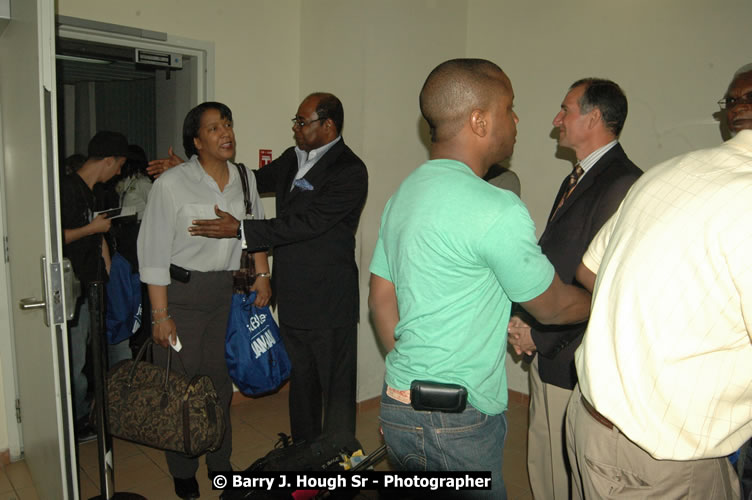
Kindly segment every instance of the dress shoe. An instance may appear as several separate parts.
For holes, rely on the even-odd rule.
[[[194,500],[200,497],[199,486],[195,476],[183,479],[179,478],[174,478],[174,482],[175,492],[178,497],[184,500]]]

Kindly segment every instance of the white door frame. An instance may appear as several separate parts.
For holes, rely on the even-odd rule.
[[[2,235],[2,259],[0,263],[0,319],[0,364],[2,368],[1,376],[3,383],[3,401],[8,440],[8,449],[10,461],[18,461],[22,456],[20,430],[16,415],[16,402],[18,395],[18,388],[16,378],[15,351],[11,314],[11,297],[6,240],[7,236],[5,210],[5,177],[4,154],[0,154],[0,208],[0,235]],[[4,151],[2,109],[0,109],[0,152]]]
[[[11,381],[4,381],[3,407],[6,399],[10,402],[3,416],[10,415],[4,423],[13,441],[14,455],[19,455],[23,449],[40,498],[76,498],[78,493],[77,484],[71,480],[75,475],[76,461],[67,372],[67,343],[64,315],[65,298],[62,294],[61,252],[57,164],[54,44],[54,0],[31,0],[14,5],[13,15],[0,40],[2,63],[15,71],[2,73],[0,95],[2,102],[3,142],[2,147],[3,165],[2,219],[5,248],[9,248],[10,260],[3,259],[3,310],[9,314],[2,323],[5,330],[2,345],[13,347],[10,353],[4,352],[4,370],[14,367]],[[24,427],[18,427],[15,421],[15,399],[20,393]],[[16,434],[24,436],[25,446]]]
[[[152,50],[171,52],[194,58],[197,63],[193,67],[195,74],[193,80],[197,83],[194,95],[197,104],[214,98],[214,43],[173,36],[168,34],[142,31],[138,29],[68,17],[58,16],[57,35],[65,38],[119,45]],[[18,397],[18,383],[16,377],[16,363],[12,324],[10,311],[11,303],[4,236],[0,248],[0,358],[5,424],[7,429],[9,457],[11,461],[21,460],[23,447],[20,426],[16,419],[16,401]],[[5,182],[3,178],[3,155],[0,155],[0,235],[6,235],[5,208]],[[0,127],[0,151],[3,151],[2,130]]]
[[[197,63],[194,70],[196,74],[194,79],[197,83],[196,94],[196,104],[213,99],[214,95],[214,43],[175,36],[164,33],[148,31],[106,23],[97,22],[62,16],[58,16],[58,36],[65,38],[144,49],[176,53],[196,58]]]

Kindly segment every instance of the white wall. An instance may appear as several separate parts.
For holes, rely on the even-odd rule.
[[[494,60],[510,75],[516,96],[515,107],[519,119],[517,143],[511,165],[521,179],[523,200],[528,206],[540,234],[561,181],[573,166],[555,157],[556,143],[550,136],[553,129],[551,123],[570,84],[582,77],[595,76],[613,79],[625,89],[630,108],[622,137],[624,149],[634,162],[644,170],[682,152],[721,143],[719,127],[713,116],[735,70],[751,60],[748,41],[742,39],[752,20],[752,3],[747,0],[722,0],[714,2],[699,0],[578,0],[570,2],[515,0],[473,0],[468,3],[468,31],[467,54]],[[510,388],[527,392],[527,375],[516,365],[509,368]]]
[[[122,2],[111,0],[59,0],[57,14],[169,33],[175,36],[213,42],[215,46],[215,99],[228,105],[233,111],[238,142],[238,156],[250,165],[257,164],[258,148],[272,148],[277,155],[292,142],[288,119],[294,114],[299,98],[300,64],[300,0],[227,0],[219,3],[200,0],[163,1],[141,0]],[[176,151],[182,153],[182,148],[178,143]]]
[[[404,177],[428,156],[421,132],[417,98],[422,81],[436,64],[451,57],[486,57],[501,65],[512,78],[520,121],[517,148],[511,164],[522,180],[522,197],[541,231],[560,181],[571,165],[556,158],[551,121],[569,84],[583,76],[601,76],[614,79],[625,88],[631,109],[623,135],[624,148],[636,163],[646,168],[677,153],[721,142],[712,114],[734,70],[750,60],[745,38],[752,15],[752,3],[747,0],[621,0],[576,0],[564,3],[551,0],[229,0],[220,3],[192,0],[177,2],[94,0],[58,0],[58,14],[148,29],[215,43],[216,65],[215,98],[228,104],[235,114],[240,159],[254,165],[260,148],[272,148],[275,156],[292,143],[289,121],[302,97],[315,90],[329,90],[340,96],[346,109],[344,139],[368,164],[371,188],[359,231],[361,283],[361,328],[359,352],[359,400],[374,397],[380,389],[383,363],[366,314],[368,267],[384,202]],[[510,388],[527,393],[527,381],[520,367],[509,363]],[[0,428],[0,450],[6,448],[4,430]]]
[[[359,400],[379,393],[383,368],[365,306],[368,278],[367,266],[375,243],[382,207],[401,180],[428,155],[421,135],[417,95],[427,74],[439,62],[454,57],[486,57],[498,63],[510,75],[516,94],[516,110],[520,118],[518,142],[511,164],[522,180],[522,199],[527,203],[540,234],[561,180],[571,170],[571,164],[555,157],[556,147],[551,122],[570,83],[584,76],[600,76],[613,79],[625,88],[631,109],[623,135],[623,145],[634,161],[645,168],[684,151],[719,143],[719,126],[712,116],[734,70],[749,56],[735,41],[752,19],[752,2],[726,0],[711,4],[698,0],[626,1],[578,0],[570,2],[515,0],[416,0],[410,1],[321,0],[302,3],[302,14],[301,95],[320,88],[340,94],[346,109],[345,139],[364,159],[370,171],[369,198],[360,224],[362,305],[359,370]],[[510,359],[507,370],[511,389],[528,393],[527,376],[519,362]]]
[[[367,305],[369,265],[377,237],[381,213],[387,200],[407,174],[428,158],[428,152],[419,131],[418,93],[429,71],[447,57],[460,57],[464,54],[466,5],[464,1],[394,0],[375,2],[364,0],[319,0],[303,3],[302,16],[303,49],[301,55],[301,96],[316,90],[331,91],[341,98],[345,111],[344,139],[365,162],[369,171],[369,195],[361,220],[358,234],[361,308],[358,369],[358,401],[379,396],[383,384],[384,363],[369,320]]]

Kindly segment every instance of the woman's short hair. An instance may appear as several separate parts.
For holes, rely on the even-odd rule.
[[[233,122],[232,113],[229,107],[222,103],[210,101],[198,105],[189,111],[184,120],[183,127],[183,147],[188,158],[198,154],[194,144],[194,138],[198,138],[202,115],[209,109],[216,109],[219,113],[221,118],[226,119]]]

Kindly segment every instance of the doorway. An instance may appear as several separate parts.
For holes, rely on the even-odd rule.
[[[11,173],[12,180],[16,181],[16,167],[21,172],[28,172],[30,178],[41,184],[40,175],[31,172],[40,165],[55,164],[54,159],[63,158],[70,151],[77,151],[82,140],[85,147],[80,152],[86,153],[85,146],[93,132],[77,131],[78,117],[91,130],[104,127],[115,128],[110,122],[102,122],[102,116],[117,117],[117,113],[106,109],[101,113],[97,112],[98,100],[104,95],[111,105],[120,99],[115,91],[96,87],[99,80],[92,78],[85,86],[94,92],[83,92],[77,101],[74,81],[85,81],[80,73],[92,65],[112,68],[113,74],[124,65],[127,77],[118,80],[112,76],[109,81],[133,82],[140,81],[140,85],[153,85],[151,111],[151,118],[142,118],[146,122],[151,121],[150,133],[142,136],[146,144],[150,144],[154,155],[164,155],[170,145],[179,146],[182,141],[180,127],[187,110],[200,102],[213,98],[214,88],[214,48],[213,43],[174,37],[167,34],[67,17],[58,16],[54,41],[68,52],[75,50],[69,46],[78,42],[78,50],[96,45],[129,51],[134,59],[129,62],[118,59],[105,64],[84,60],[77,69],[57,66],[62,73],[56,83],[54,77],[55,69],[40,71],[39,84],[43,83],[47,91],[44,95],[52,98],[45,101],[47,114],[52,119],[47,125],[46,130],[54,130],[56,123],[60,128],[60,133],[46,138],[46,147],[27,147],[29,133],[22,134],[18,141],[9,141],[0,145],[0,150],[17,151],[40,151],[47,154],[46,163],[38,161],[23,161],[7,154],[14,161],[0,169]],[[30,460],[32,448],[36,450],[34,454],[45,459],[55,454],[43,446],[48,446],[47,441],[40,446],[38,442],[24,441],[21,430],[21,414],[32,415],[45,413],[55,418],[56,410],[37,412],[30,405],[21,409],[19,401],[19,380],[25,380],[17,362],[30,365],[25,358],[20,357],[21,347],[28,351],[39,350],[47,345],[20,346],[14,340],[14,329],[20,328],[10,320],[11,314],[6,314],[0,324],[0,365],[3,369],[0,381],[3,391],[2,411],[5,418],[0,420],[8,429],[9,460],[16,461],[26,456]],[[10,217],[3,207],[12,206],[17,213],[26,214],[17,198],[33,200],[38,206],[40,197],[36,190],[28,196],[24,190],[12,189],[12,199],[8,198],[10,182],[2,182],[0,194],[0,222]],[[9,275],[3,270],[0,274],[0,312],[9,312],[11,306],[18,302],[16,298],[11,298]],[[18,115],[30,114],[31,108],[17,91],[9,102],[18,106],[4,106],[4,119],[15,115],[16,107],[20,108]],[[70,388],[65,386],[66,378],[63,368],[68,364],[61,357],[57,378],[60,384],[60,392],[44,400],[61,398],[65,401],[70,401]],[[2,54],[17,54],[16,59],[23,61],[28,58],[30,68],[36,69],[37,60],[30,57],[18,47],[5,40],[7,48]],[[151,56],[164,57],[164,53],[180,56],[181,68],[170,66],[174,61],[147,61],[143,59],[137,63],[137,57]],[[29,9],[19,9],[17,27],[23,26],[22,19],[36,20],[36,2],[28,2]],[[52,207],[57,203],[54,179],[43,177],[50,188],[47,193]],[[8,225],[12,229],[37,226],[29,221],[16,222],[16,215]],[[31,288],[38,280],[30,276],[26,279],[15,279],[21,288]],[[39,8],[48,13],[52,20],[53,3],[39,0]],[[67,463],[62,474],[67,475],[78,468],[75,463]],[[33,104],[36,86],[26,83]],[[54,337],[65,336],[65,325],[63,321]],[[24,419],[24,429],[33,429],[30,417]],[[36,41],[36,31],[28,30],[30,34],[27,38]],[[41,128],[38,123],[28,129],[38,133]],[[23,30],[9,26],[9,30],[23,35]],[[25,39],[16,44],[27,48],[30,44]],[[23,252],[17,251],[19,267],[22,262]],[[67,112],[67,106],[78,111],[78,115]],[[105,70],[101,69],[94,72],[101,78]],[[53,209],[48,221],[56,219]],[[40,53],[44,54],[45,43],[41,43]],[[58,100],[53,97],[58,93],[53,89],[60,89]],[[9,264],[5,250],[5,268]],[[73,91],[66,89],[67,84],[73,86]],[[15,233],[23,233],[22,229],[17,229]],[[20,165],[25,165],[26,170],[21,170]],[[52,265],[56,265],[57,260],[53,258]],[[18,147],[15,142],[27,146]],[[80,113],[85,112],[86,121]],[[58,420],[63,419],[62,415],[57,415]],[[28,331],[27,338],[33,338]],[[71,82],[65,82],[70,76]],[[3,227],[2,234],[7,234]],[[40,268],[37,260],[36,269]],[[24,315],[31,317],[31,312]],[[67,441],[62,447],[67,448]],[[127,123],[130,118],[122,120]],[[66,297],[66,301],[74,299]]]
[[[123,133],[129,141],[142,147],[149,160],[164,156],[171,145],[181,152],[182,137],[181,133],[182,121],[188,111],[197,104],[213,97],[213,43],[174,38],[163,33],[63,16],[58,16],[56,46],[59,158],[63,159],[75,153],[85,154],[88,141],[97,131],[106,129]]]

